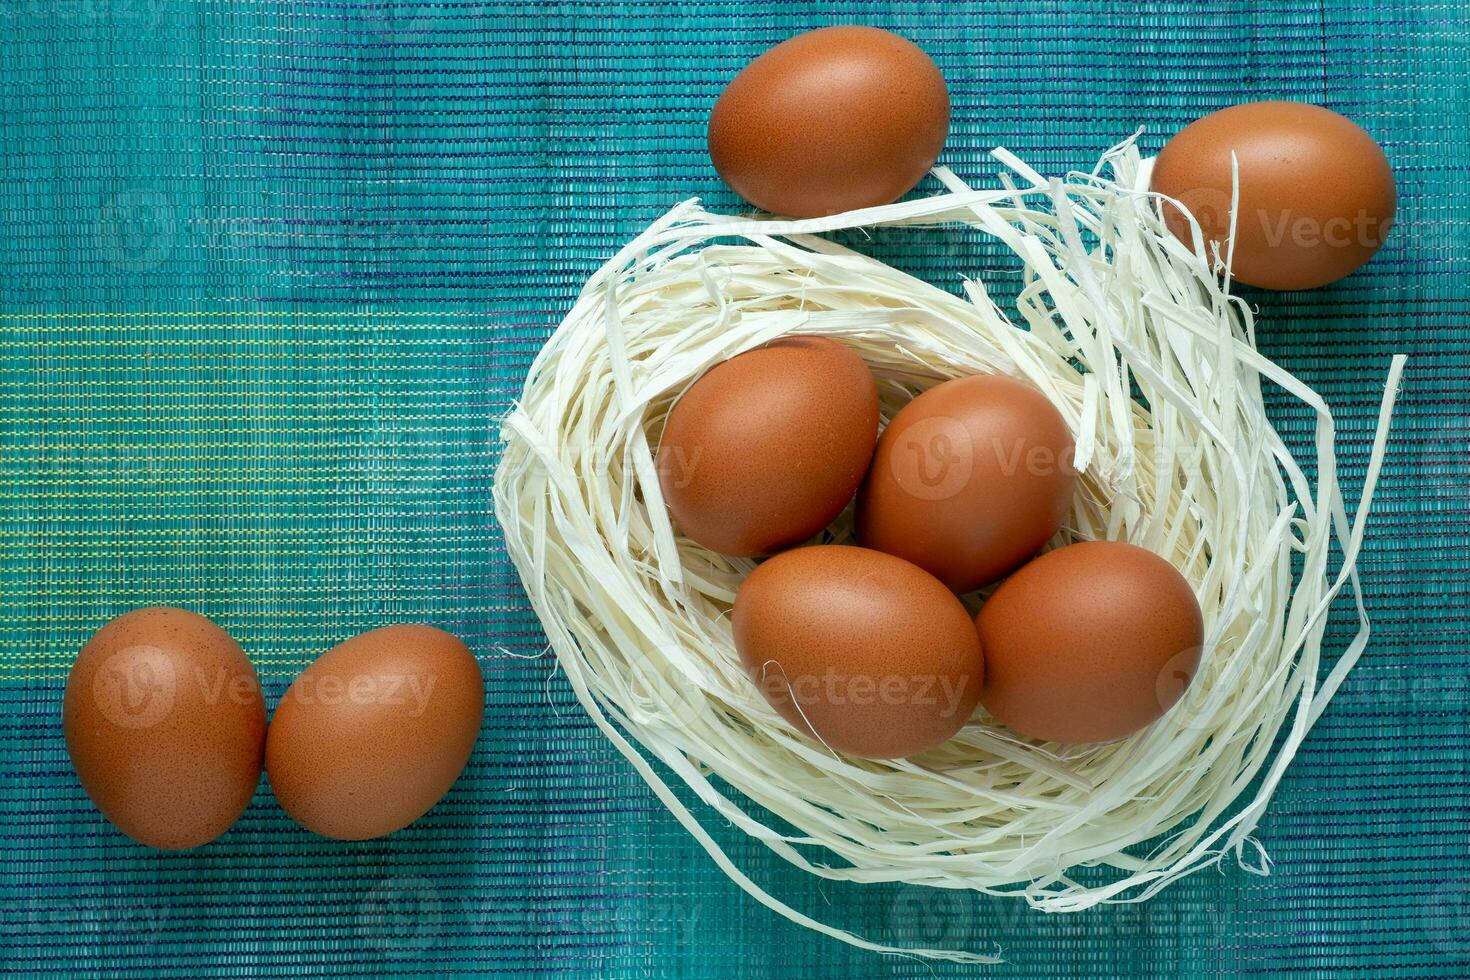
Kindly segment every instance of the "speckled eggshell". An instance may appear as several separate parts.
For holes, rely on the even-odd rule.
[[[1122,542],[1083,542],[1056,549],[1030,562],[1005,581],[982,606],[975,623],[987,657],[987,676],[980,700],[993,717],[1016,732],[1038,740],[1071,743],[1101,742],[1126,737],[1160,718],[1183,695],[1197,671],[1203,639],[1202,611],[1188,582],[1169,562],[1145,549]]]
[[[1055,406],[1036,388],[1005,376],[987,375],[952,380],[931,388],[906,405],[883,431],[871,468],[858,497],[857,525],[860,544],[904,558],[935,575],[953,590],[962,594],[994,581],[1036,554],[1061,525],[1069,511],[1076,482],[1073,436]]]
[[[838,751],[871,758],[906,758],[946,742],[965,724],[975,709],[984,675],[981,647],[966,609],[940,581],[912,564],[883,553],[851,546],[814,546],[791,550],[765,561],[746,579],[736,597],[732,620],[735,643],[745,669],[763,695],[788,722]]]
[[[1276,290],[1300,290],[1324,285],[1348,275],[1370,259],[1386,239],[1397,208],[1394,176],[1384,152],[1369,134],[1351,120],[1326,108],[1298,102],[1269,101],[1238,105],[1212,113],[1182,129],[1161,151],[1152,170],[1152,190],[1183,202],[1199,223],[1205,241],[1222,245],[1228,239],[1232,196],[1232,152],[1239,163],[1239,204],[1231,275],[1243,283]],[[1170,230],[1186,244],[1193,242],[1188,220],[1176,205],[1164,204],[1163,213]]]
[[[789,336],[714,366],[681,396],[669,414],[660,441],[657,459],[661,491],[678,530],[713,551],[734,556],[763,555],[810,538],[832,521],[852,498],[873,455],[879,418],[877,387],[864,361],[841,343],[821,337]]]
[[[266,731],[265,705],[256,672],[236,641],[210,619],[182,609],[151,606],[124,614],[103,626],[82,649],[69,674],[63,700],[63,727],[67,748],[82,787],[108,820],[133,840],[158,849],[181,850],[205,844],[226,831],[245,810],[259,782]]]
[[[485,705],[483,678],[474,656],[459,638],[428,625],[392,625],[358,635],[329,650],[303,671],[284,695],[270,724],[265,763],[272,791],[284,809],[303,827],[333,839],[358,840],[380,837],[406,827],[430,810],[450,789],[466,765],[479,733]]]
[[[833,26],[798,35],[761,54],[732,80],[715,104],[709,121],[708,146],[715,168],[728,185],[748,201],[770,212],[795,217],[817,216],[890,203],[914,187],[936,161],[947,136],[951,109],[946,84],[933,60],[911,41],[891,32],[864,26]]]

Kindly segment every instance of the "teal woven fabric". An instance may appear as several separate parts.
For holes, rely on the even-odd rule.
[[[888,942],[1000,949],[1008,961],[985,976],[1444,975],[1470,974],[1470,556],[1470,11],[1462,0],[1213,2],[633,3],[345,2],[341,0],[0,0],[0,842],[0,970],[12,974],[185,976],[502,974],[529,977],[949,977],[966,970],[862,953],[787,924],[729,884],[586,720],[550,660],[489,513],[496,416],[508,407],[535,352],[597,264],[669,205],[691,195],[735,209],[704,153],[703,122],[720,86],[762,49],[804,28],[856,21],[900,30],[932,53],[950,81],[955,119],[944,162],[983,183],[987,148],[1003,143],[1046,173],[1081,166],[1142,124],[1148,149],[1205,111],[1274,96],[1322,103],[1354,117],[1382,142],[1400,182],[1399,226],[1381,255],[1348,281],[1298,296],[1256,294],[1261,345],[1336,407],[1346,485],[1359,486],[1389,354],[1412,355],[1361,573],[1376,632],[1368,653],[1302,750],[1259,831],[1275,872],[1262,878],[1228,865],[1177,884],[1147,904],[1055,917],[963,892],[819,884],[726,827],[719,837],[755,879],[805,912]],[[236,828],[198,852],[160,855],[130,843],[100,818],[75,781],[60,737],[60,693],[74,651],[109,617],[149,602],[190,606],[232,630],[260,668],[272,706],[294,673],[337,640],[388,621],[428,621],[464,636],[483,664],[490,702],[478,748],[459,785],[425,820],[386,840],[345,845],[311,837],[283,815],[264,784]],[[981,273],[1006,295],[1002,258],[976,236],[888,231],[858,245],[942,285]],[[1308,446],[1310,416],[1273,393],[1276,421],[1295,447]],[[1328,629],[1334,655],[1356,628],[1344,615]]]

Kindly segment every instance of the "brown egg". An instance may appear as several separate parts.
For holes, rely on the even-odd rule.
[[[835,26],[797,35],[762,54],[733,79],[716,102],[709,121],[708,142],[713,165],[728,185],[751,203],[778,214],[803,218],[891,203],[915,186],[937,159],[948,133],[950,106],[946,84],[933,60],[909,40],[887,31],[863,26]]]
[[[815,546],[791,550],[765,561],[746,579],[736,597],[732,620],[735,643],[746,669],[764,696],[789,723],[814,735],[832,750],[873,758],[909,757],[949,740],[974,712],[985,673],[980,646],[966,609],[942,583],[910,563],[876,551],[848,546]]]
[[[670,412],[660,440],[658,466],[662,493],[676,525],[690,538],[716,552],[740,557],[765,554],[805,540],[823,529],[845,508],[863,477],[873,453],[879,417],[876,383],[864,362],[843,344],[825,338],[796,336],[781,339],[717,365],[685,392]]]
[[[1084,542],[1056,549],[1027,564],[1003,583],[983,605],[975,623],[987,658],[987,677],[980,699],[988,711],[1003,724],[1033,739],[1070,743],[1099,742],[1128,736],[1161,717],[1182,695],[1197,670],[1203,639],[1202,613],[1190,585],[1172,565],[1150,551],[1122,542]]]
[[[881,436],[872,466],[858,497],[858,532],[860,544],[907,559],[935,575],[956,592],[967,592],[996,580],[1035,554],[1060,527],[1070,509],[1075,483],[1073,438],[1063,418],[1043,394],[1029,385],[1003,376],[978,376],[947,381],[921,394],[896,415]]]
[[[1239,205],[1232,268],[1233,277],[1244,283],[1276,290],[1305,290],[1343,278],[1366,262],[1382,246],[1395,216],[1396,194],[1393,173],[1381,148],[1361,127],[1331,110],[1303,103],[1271,101],[1245,104],[1223,109],[1194,122],[1169,141],[1154,163],[1151,189],[1182,202],[1197,219],[1206,242],[1224,243],[1228,238],[1232,196],[1232,152],[1239,164]],[[1186,244],[1193,242],[1188,221],[1178,207],[1167,203],[1162,207],[1167,226]]]
[[[402,624],[384,627],[353,637],[323,654],[299,675],[283,697],[272,720],[267,740],[266,767],[271,787],[282,807],[301,825],[321,835],[344,840],[372,839],[397,831],[421,817],[447,793],[467,763],[479,733],[484,709],[484,681],[474,656],[458,638],[431,626]]]
[[[178,851],[199,846],[223,834],[243,813],[259,783],[266,729],[264,701],[255,671],[235,640],[211,620],[180,608],[150,607],[129,612],[104,625],[82,649],[68,676],[63,705],[63,727],[68,751],[82,786],[104,816],[129,837],[151,847]]]

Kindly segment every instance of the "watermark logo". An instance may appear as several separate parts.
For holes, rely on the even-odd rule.
[[[105,260],[116,268],[130,272],[147,272],[160,266],[172,253],[177,233],[176,217],[172,201],[165,195],[152,189],[136,188],[121,192],[102,205],[93,231],[95,244]]]
[[[438,674],[400,673],[386,672],[377,674],[361,673],[346,676],[334,673],[308,673],[298,677],[288,690],[286,697],[303,705],[342,706],[386,706],[406,708],[406,717],[421,718],[426,712],[438,680]]]
[[[365,897],[358,907],[356,930],[359,937],[367,946],[389,957],[408,957],[429,949],[444,926],[444,905],[436,885],[425,877],[396,877],[385,881]]]
[[[975,924],[978,919],[977,899],[971,894],[960,890],[917,885],[905,885],[898,889],[889,906],[887,917],[888,933],[910,945],[942,949],[968,949],[976,940]]]
[[[888,466],[894,482],[909,496],[921,501],[943,501],[954,497],[970,486],[977,471],[989,478],[1011,479],[1020,476],[1044,480],[1060,475],[1077,476],[1074,455],[1022,436],[994,437],[977,441],[963,422],[953,417],[936,415],[920,419],[902,431],[889,437]]]
[[[897,485],[915,499],[929,501],[939,501],[951,498],[968,486],[975,464],[973,446],[969,431],[959,420],[946,416],[930,416],[915,422],[896,437],[889,456],[890,471]]]
[[[1470,879],[1462,878],[1444,881],[1432,888],[1422,908],[1421,921],[1428,940],[1438,952],[1462,960],[1470,956]]]
[[[178,680],[172,658],[164,651],[154,646],[141,644],[123,648],[113,653],[100,665],[93,678],[93,696],[98,709],[107,720],[122,728],[139,729],[151,727],[163,721],[172,711],[176,697]]]
[[[1178,194],[1174,200],[1161,202],[1164,217],[1177,234],[1184,233],[1181,237],[1188,241],[1189,216],[1192,215],[1199,226],[1202,237],[1208,249],[1210,242],[1222,240],[1229,232],[1232,207],[1231,193],[1212,187],[1200,187],[1186,190]]]
[[[230,669],[226,666],[183,668],[172,652],[151,645],[139,644],[122,648],[108,655],[93,675],[92,690],[94,701],[103,717],[119,727],[134,729],[148,728],[163,722],[183,698],[187,703],[214,706],[225,704],[251,706],[262,702],[260,687],[253,673]]]
[[[656,467],[661,486],[667,489],[685,489],[693,482],[704,449],[702,445],[694,447],[692,451],[682,445],[669,445],[661,448],[656,459]]]
[[[1264,239],[1272,249],[1288,243],[1302,249],[1330,248],[1339,249],[1355,247],[1372,250],[1381,247],[1392,225],[1392,219],[1375,215],[1361,209],[1352,215],[1338,215],[1325,219],[1310,215],[1297,214],[1288,209],[1277,211],[1259,208],[1254,215]]]
[[[148,902],[136,896],[100,889],[88,894],[59,898],[28,896],[7,902],[6,914],[11,926],[31,929],[38,933],[69,936],[80,942],[109,944],[114,947],[154,948],[163,940],[169,908]]]
[[[1177,653],[1168,659],[1157,675],[1155,689],[1158,704],[1164,711],[1169,724],[1178,730],[1197,731],[1210,727],[1211,718],[1208,713],[1208,686],[1199,675],[1203,647],[1191,647]]]
[[[1245,207],[1237,211],[1235,225],[1238,240],[1260,241],[1272,249],[1288,245],[1305,250],[1321,248],[1338,249],[1355,247],[1374,251],[1385,242],[1393,223],[1392,217],[1374,213],[1362,208],[1351,214],[1323,217],[1295,212],[1289,208]],[[1187,220],[1178,208],[1181,204],[1196,219],[1205,242],[1223,243],[1230,230],[1234,202],[1230,192],[1214,187],[1198,187],[1179,192],[1176,203],[1163,203],[1165,217],[1179,232],[1187,229]]]
[[[0,24],[30,24],[50,26],[66,25],[80,27],[97,24],[134,25],[152,29],[162,23],[169,0],[0,0]]]
[[[830,665],[821,673],[788,674],[779,664],[770,661],[752,668],[750,675],[765,698],[778,709],[794,705],[802,707],[817,705],[841,707],[904,706],[938,706],[937,718],[953,718],[960,712],[972,680],[968,675],[848,673]]]
[[[687,728],[709,710],[709,704],[702,687],[685,672],[665,657],[660,659],[661,666],[656,670],[657,684],[649,689],[649,709],[657,717],[677,728]]]
[[[374,5],[364,8],[364,25],[369,33],[381,39],[408,42],[418,41],[429,28],[434,17],[437,4],[398,0],[384,5]]]

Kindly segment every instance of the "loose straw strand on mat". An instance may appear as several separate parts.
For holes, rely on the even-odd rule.
[[[1171,882],[1233,854],[1241,866],[1264,873],[1268,861],[1251,836],[1286,766],[1368,640],[1355,566],[1405,360],[1393,358],[1362,494],[1350,520],[1337,480],[1332,415],[1318,394],[1255,350],[1252,315],[1196,252],[1170,235],[1147,188],[1147,168],[1130,139],[1111,150],[1094,171],[1048,182],[1007,150],[994,154],[1011,172],[996,190],[974,190],[944,167],[936,171],[946,192],[920,200],[802,221],[712,215],[690,200],[672,209],[598,270],[533,365],[519,406],[506,418],[493,498],[508,550],[573,691],[598,726],[732,881],[783,917],[862,948],[963,962],[996,962],[984,953],[885,946],[815,920],[784,904],[744,874],[706,828],[727,821],[803,871],[832,880],[911,883],[1013,896],[1049,912],[1144,900]],[[790,332],[834,336],[865,358],[878,380],[885,418],[916,392],[953,376],[1000,372],[1033,382],[1056,404],[1075,434],[1082,487],[1058,543],[1097,536],[1131,540],[1162,553],[1188,576],[1203,606],[1207,640],[1198,675],[1181,702],[1157,724],[1119,742],[1088,746],[1042,745],[1018,738],[979,713],[952,741],[914,760],[874,761],[841,756],[802,736],[771,709],[738,665],[727,612],[751,561],[718,556],[676,535],[663,506],[653,455],[667,410],[710,365]],[[974,278],[959,297],[819,236],[844,227],[968,224],[1019,257],[1016,309],[1027,329],[1012,324]],[[1314,483],[1265,416],[1264,381],[1303,401],[1316,416]],[[1341,589],[1353,594],[1361,630],[1319,688],[1326,612]],[[659,761],[703,804],[696,813],[652,763]],[[1112,869],[1085,885],[1065,873],[1080,864]],[[851,525],[838,521],[826,539],[851,541]],[[1327,569],[1334,548],[1344,559],[1331,581]]]

